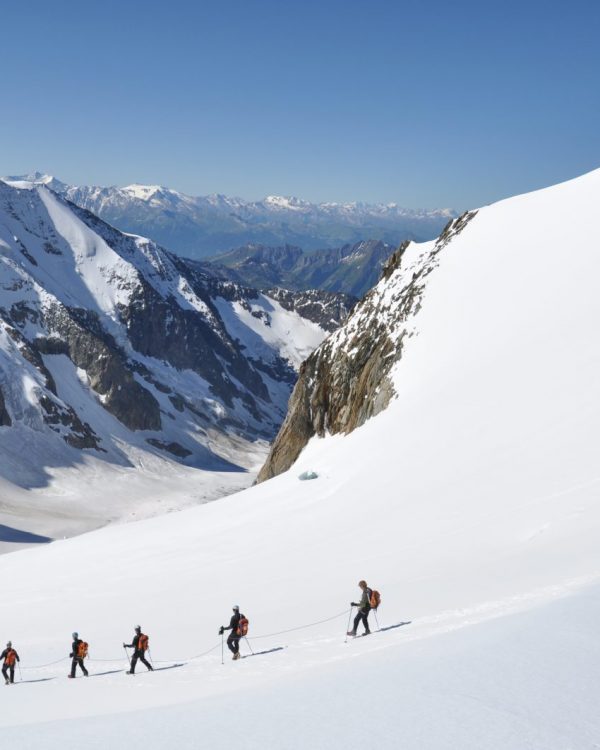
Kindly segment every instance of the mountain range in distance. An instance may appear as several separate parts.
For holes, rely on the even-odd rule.
[[[372,238],[395,246],[406,239],[425,240],[437,236],[450,219],[456,217],[457,212],[451,209],[406,209],[396,204],[340,203],[313,203],[292,197],[270,196],[258,201],[249,201],[218,194],[203,196],[190,196],[163,186],[135,184],[123,187],[76,186],[67,184],[52,176],[36,172],[28,175],[5,177],[4,181],[10,183],[24,182],[43,185],[123,231],[150,237],[162,246],[180,255],[194,259],[216,255],[247,244],[277,247],[289,244],[308,250],[333,249]]]

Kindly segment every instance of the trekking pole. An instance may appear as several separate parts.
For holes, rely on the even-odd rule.
[[[151,651],[149,647],[148,650],[148,656],[151,664],[154,670],[154,665],[153,660],[151,655]]]
[[[222,665],[224,665],[224,634],[225,633],[221,632],[221,649],[222,661]]]
[[[373,610],[377,625],[378,631],[381,631],[381,628],[378,619],[377,613],[377,609],[375,609]]]
[[[125,652],[128,663],[130,667],[130,672],[131,670],[131,660],[130,660],[128,652],[125,646],[123,646],[123,648]]]
[[[352,615],[353,605],[351,605],[349,612],[349,616],[348,623],[346,631],[345,641],[343,642],[347,643],[348,637],[348,632],[350,628],[351,619]]]
[[[254,652],[247,637],[245,635],[244,638],[250,650],[252,655],[254,655]]]
[[[20,664],[20,662],[17,662],[19,670],[19,676],[21,683],[22,681],[22,674]]]

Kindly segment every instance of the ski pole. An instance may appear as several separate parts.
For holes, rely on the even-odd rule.
[[[22,681],[22,674],[20,664],[20,662],[17,662],[19,670],[19,675],[21,683]]]
[[[348,633],[350,626],[352,614],[353,606],[352,604],[349,611],[349,616],[348,623],[346,631],[345,641],[343,642],[347,643],[348,637]]]
[[[149,647],[148,649],[148,656],[150,660],[150,662],[153,668],[154,668],[153,660],[151,655],[151,651]]]
[[[374,615],[376,620],[378,631],[382,630],[381,629],[378,619],[377,613],[377,609],[374,609]]]
[[[225,633],[221,632],[221,649],[222,661],[222,665],[224,665],[224,634]]]
[[[250,649],[252,655],[254,655],[254,653],[249,641],[247,637],[245,636],[244,638],[247,644]]]
[[[124,646],[123,646],[130,669],[131,671],[131,660],[130,660],[128,652],[126,647]]]

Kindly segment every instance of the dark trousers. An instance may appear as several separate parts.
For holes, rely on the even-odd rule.
[[[357,628],[362,620],[365,630],[369,634],[370,630],[368,622],[368,616],[370,611],[370,607],[369,609],[359,609],[357,614],[354,620],[354,625],[353,629],[356,633]]]
[[[241,636],[237,635],[236,633],[232,632],[228,637],[227,641],[227,645],[230,651],[235,654],[239,652],[239,643]]]
[[[9,679],[9,672],[10,674],[10,682],[14,684],[15,664],[9,666],[8,664],[4,664],[2,668],[2,673],[6,681]]]
[[[83,658],[73,657],[72,662],[71,673],[71,677],[75,677],[76,669],[78,665],[84,674],[84,675],[88,676],[88,672],[84,665]]]
[[[152,671],[153,669],[152,665],[147,661],[144,655],[144,651],[139,650],[135,650],[132,657],[131,662],[131,672],[134,673],[136,664],[139,659],[142,663],[146,666],[148,670]]]

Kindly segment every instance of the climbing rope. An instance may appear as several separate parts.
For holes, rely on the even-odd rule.
[[[303,630],[338,619],[347,614],[350,610],[346,609],[343,611],[330,617],[295,627],[263,635],[253,636],[251,640],[256,640],[269,638]],[[221,647],[221,642],[206,650],[193,656],[183,659],[159,660],[155,660],[157,664],[188,663],[203,658]],[[23,669],[32,670],[45,668],[70,659],[70,657],[63,657],[59,659],[45,664],[23,667]],[[88,658],[88,662],[96,662],[109,663],[120,662],[124,659],[121,654],[119,657],[109,659],[105,658]]]

